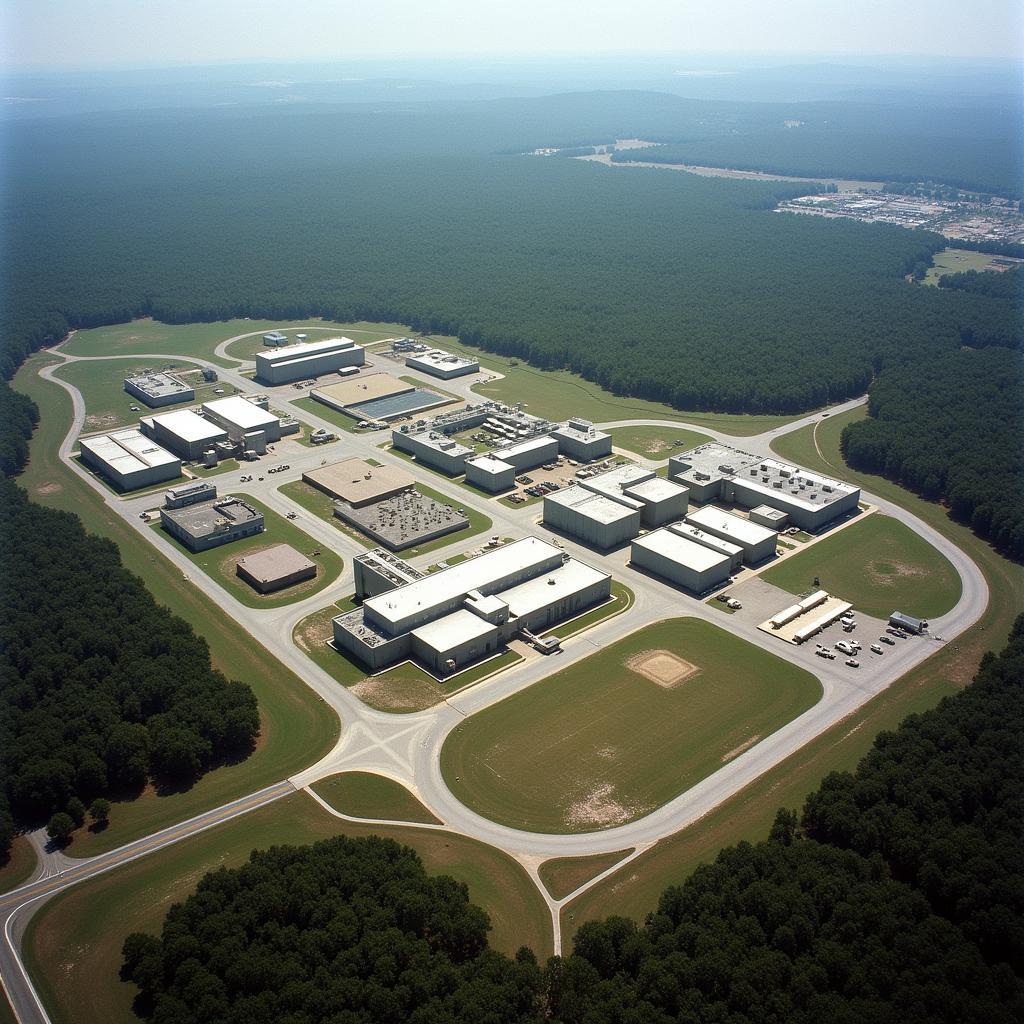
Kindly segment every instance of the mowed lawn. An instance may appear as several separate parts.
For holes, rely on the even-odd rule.
[[[451,733],[441,752],[444,779],[461,801],[492,820],[530,831],[561,833],[594,831],[640,818],[684,791],[819,701],[822,687],[813,675],[708,623],[681,617],[652,625],[468,719]],[[668,652],[662,663],[696,670],[673,686],[663,686],[633,669],[648,652]]]
[[[796,595],[812,589],[817,576],[822,588],[850,602],[864,614],[886,618],[896,609],[925,619],[939,616],[954,607],[961,594],[961,579],[948,559],[910,528],[892,517],[874,514],[844,528],[763,573],[763,580]]]
[[[530,946],[542,962],[552,953],[550,916],[537,888],[520,865],[493,847],[444,831],[350,823],[336,819],[306,794],[294,794],[189,839],[71,888],[47,903],[30,922],[23,946],[28,966],[54,1024],[111,1024],[138,1020],[130,1010],[136,988],[119,980],[123,939],[134,930],[158,933],[169,906],[186,898],[206,872],[244,863],[253,849],[283,844],[305,844],[340,834],[351,836],[381,835],[416,849],[429,874],[449,874],[468,886],[471,900],[483,908],[491,918],[490,945],[511,955],[523,944]]]
[[[685,451],[712,440],[709,436],[683,427],[663,426],[632,426],[611,428],[610,432],[615,446],[653,460],[666,460],[671,456]]]
[[[353,817],[435,824],[442,824],[411,792],[398,782],[384,776],[368,772],[352,771],[329,776],[314,783],[311,788],[337,811]]]

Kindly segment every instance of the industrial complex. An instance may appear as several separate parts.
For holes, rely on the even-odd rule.
[[[347,367],[357,367],[365,364],[364,348],[350,339],[342,337],[290,345],[281,343],[278,339],[285,336],[276,333],[264,336],[264,343],[270,350],[257,353],[255,358],[257,379],[266,385],[280,385],[313,378]]]
[[[537,633],[610,597],[611,576],[574,559],[555,546],[535,538],[527,538],[496,549],[439,572],[395,586],[365,600],[361,607],[333,619],[334,644],[375,671],[413,657],[435,675],[446,676],[498,650],[510,639],[520,634],[531,640]]]

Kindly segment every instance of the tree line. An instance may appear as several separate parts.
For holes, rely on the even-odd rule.
[[[986,655],[971,686],[880,737],[855,772],[832,773],[806,802],[802,814],[781,810],[766,842],[732,846],[665,893],[642,925],[619,916],[582,925],[571,953],[540,968],[528,949],[511,959],[486,949],[486,915],[468,903],[466,888],[447,878],[428,879],[415,853],[383,839],[333,839],[307,847],[255,851],[244,867],[207,874],[195,893],[170,909],[159,936],[135,933],[125,941],[123,977],[138,986],[137,1012],[160,1024],[249,1021],[456,1022],[595,1024],[694,1022],[836,1024],[891,1021],[1009,1024],[1024,1015],[1024,782],[1024,616],[1020,617],[1002,654]]]
[[[844,459],[855,468],[882,474],[929,499],[944,501],[955,519],[966,524],[1012,559],[1024,559],[1024,365],[1022,351],[990,347],[976,351],[968,349],[941,354],[922,364],[910,364],[884,369],[870,388],[867,419],[846,425],[840,438]]]
[[[9,848],[15,824],[30,825],[51,820],[51,834],[61,839],[84,820],[85,809],[93,804],[93,820],[105,821],[110,799],[135,796],[149,781],[162,788],[187,787],[211,767],[248,756],[260,728],[255,696],[246,684],[228,680],[211,666],[208,647],[186,622],[157,604],[140,579],[123,567],[116,544],[85,532],[77,516],[31,503],[23,490],[7,479],[0,481],[0,548],[4,553],[4,570],[0,584],[0,784],[7,810],[0,832],[0,856]]]

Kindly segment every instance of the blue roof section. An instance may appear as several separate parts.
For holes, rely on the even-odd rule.
[[[346,410],[350,415],[354,413],[364,419],[387,419],[425,409],[444,403],[448,400],[431,391],[424,389],[417,389],[401,394],[387,396],[360,404],[348,406]]]

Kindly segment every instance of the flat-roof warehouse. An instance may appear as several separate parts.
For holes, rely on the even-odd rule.
[[[279,343],[275,339],[268,351],[256,353],[257,378],[267,384],[276,385],[317,377],[322,374],[336,371],[344,367],[360,366],[365,363],[364,348],[348,338],[338,337],[299,344],[277,347]]]
[[[178,403],[193,401],[195,396],[194,388],[187,384],[178,376],[164,372],[156,372],[125,378],[123,382],[124,390],[151,408],[155,408]]]
[[[236,574],[261,594],[270,593],[316,577],[317,565],[288,544],[277,544],[241,558],[236,565]]]
[[[175,479],[181,475],[181,459],[144,436],[139,430],[128,429],[78,440],[82,461],[103,476],[121,490],[133,490]]]

